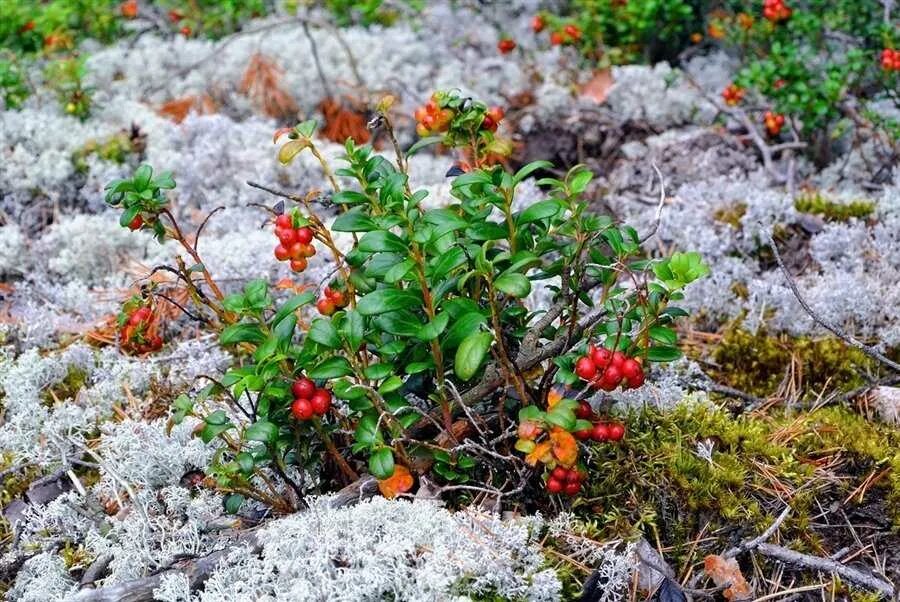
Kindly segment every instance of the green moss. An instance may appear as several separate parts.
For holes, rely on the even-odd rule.
[[[804,392],[817,393],[825,389],[836,389],[847,390],[863,385],[864,381],[861,375],[875,370],[876,366],[866,355],[835,338],[811,338],[768,335],[763,329],[754,334],[735,326],[725,331],[722,339],[711,353],[714,367],[711,372],[718,381],[759,396],[766,396],[775,392],[795,361],[794,367],[799,368]]]
[[[140,151],[134,139],[128,132],[122,131],[100,141],[91,139],[80,149],[73,153],[72,160],[75,169],[80,173],[86,173],[88,169],[87,158],[94,154],[103,160],[119,164],[125,163],[129,155]]]
[[[87,381],[88,375],[83,369],[73,366],[69,366],[66,375],[61,381],[50,387],[41,393],[41,399],[45,406],[50,407],[54,406],[58,402],[63,402],[69,399],[74,399],[78,392],[83,388]]]
[[[747,212],[747,203],[737,202],[727,206],[719,208],[714,212],[713,217],[715,221],[729,225],[738,230],[742,228],[741,220]]]
[[[28,488],[33,480],[39,476],[38,468],[27,465],[19,470],[12,471],[4,477],[0,483],[0,507],[4,507],[14,499],[20,497]],[[10,453],[5,453],[0,456],[0,472],[5,472],[14,466],[14,459]]]
[[[875,471],[888,471],[878,483],[848,502],[852,505],[886,498],[889,517],[900,528],[900,430],[892,426],[874,423],[844,406],[827,407],[801,415],[776,410],[770,415],[752,414],[737,416],[707,403],[686,403],[667,413],[645,408],[627,417],[628,435],[620,445],[594,445],[586,459],[589,475],[582,498],[573,505],[578,516],[597,522],[600,539],[642,535],[672,548],[669,558],[677,565],[688,561],[687,555],[701,530],[718,539],[705,544],[701,551],[718,553],[733,542],[736,527],[741,538],[764,531],[783,507],[782,499],[790,499],[793,511],[781,529],[784,540],[794,549],[817,553],[828,547],[811,523],[817,508],[831,500],[844,500]],[[833,478],[823,478],[823,466],[838,456],[841,460],[828,469]],[[699,452],[700,446],[713,450],[708,458]]]
[[[848,203],[837,203],[826,198],[819,192],[810,192],[802,194],[795,199],[794,206],[797,211],[819,215],[830,221],[847,221],[852,218],[867,218],[875,211],[875,202],[859,200]]]

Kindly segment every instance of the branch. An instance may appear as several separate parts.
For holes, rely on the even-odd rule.
[[[771,538],[791,512],[791,508],[788,504],[783,511],[761,535],[751,540],[744,542],[737,546],[726,551],[722,556],[727,559],[735,557],[742,553],[756,549],[761,544]]]
[[[655,214],[654,224],[653,225],[649,232],[639,239],[639,243],[643,244],[657,232],[661,221],[662,210],[666,199],[664,177],[654,161],[650,163],[660,181],[660,197]]]
[[[880,593],[889,598],[893,599],[896,590],[893,585],[869,573],[842,564],[834,560],[801,553],[776,545],[765,543],[759,543],[756,549],[759,553],[789,565],[835,574],[847,581]]]
[[[837,326],[825,320],[814,312],[802,296],[793,278],[784,263],[770,232],[763,226],[762,234],[773,251],[777,263],[784,275],[792,292],[804,310],[816,323],[832,333],[843,341],[896,372],[900,372],[900,364],[891,360],[872,347],[865,344],[845,332]]]

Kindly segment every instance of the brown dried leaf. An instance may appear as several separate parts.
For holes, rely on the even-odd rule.
[[[594,101],[598,104],[602,104],[605,101],[614,82],[611,69],[607,68],[605,69],[597,70],[591,80],[590,80],[580,88],[580,95]]]
[[[717,587],[729,586],[722,592],[726,599],[735,601],[752,599],[752,590],[742,574],[736,559],[726,559],[718,555],[707,555],[704,560],[704,567],[707,574],[713,581]]]

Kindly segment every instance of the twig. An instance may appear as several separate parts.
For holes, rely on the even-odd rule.
[[[642,244],[652,237],[657,231],[660,224],[663,207],[666,199],[665,188],[665,183],[661,172],[655,162],[651,162],[651,166],[659,179],[660,185],[660,195],[659,202],[656,209],[654,223],[649,232],[639,239],[639,243]]]
[[[776,545],[765,543],[761,543],[756,546],[756,551],[766,556],[794,566],[835,574],[847,581],[880,593],[889,598],[893,598],[896,590],[893,585],[875,576],[852,567],[844,565],[834,560],[801,553]]]
[[[785,277],[792,292],[806,313],[818,324],[848,344],[893,370],[900,373],[900,364],[891,360],[878,351],[846,333],[837,326],[825,320],[815,312],[811,308],[802,296],[793,278],[784,263],[770,232],[763,226],[762,233],[773,252],[778,265]]]
[[[762,534],[752,540],[746,541],[737,546],[726,551],[722,556],[727,559],[735,557],[742,553],[756,549],[761,544],[765,542],[772,537],[791,512],[791,508],[788,504],[782,512]]]

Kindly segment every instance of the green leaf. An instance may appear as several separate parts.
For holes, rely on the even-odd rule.
[[[365,232],[379,229],[373,220],[357,207],[338,216],[332,225],[331,230],[341,232]]]
[[[421,149],[430,145],[438,143],[443,140],[443,136],[430,136],[428,137],[422,138],[412,145],[406,152],[407,157],[411,156]]]
[[[393,372],[393,365],[386,363],[377,363],[369,366],[364,370],[364,374],[368,379],[375,380],[380,380],[385,378]]]
[[[271,323],[274,328],[278,323],[287,316],[291,314],[299,308],[312,302],[316,299],[314,292],[305,292],[296,295],[287,300],[279,309],[272,319]]]
[[[556,406],[551,410],[546,413],[546,421],[552,424],[560,427],[568,431],[572,431],[576,427],[577,419],[574,413],[571,409]]]
[[[245,500],[244,496],[240,494],[228,494],[223,500],[224,509],[227,514],[236,514]]]
[[[496,288],[509,295],[516,298],[525,298],[531,291],[531,282],[524,275],[517,273],[506,273],[495,280],[494,284]]]
[[[333,204],[355,204],[366,203],[369,199],[363,194],[357,191],[349,190],[344,190],[332,195],[331,200]]]
[[[540,169],[548,169],[553,167],[553,163],[543,160],[532,162],[524,166],[517,171],[513,178],[514,183],[517,184],[521,182],[532,173]]]
[[[351,349],[358,349],[362,342],[364,337],[364,319],[356,310],[347,310],[340,324],[339,333],[349,345]]]
[[[377,428],[377,417],[372,414],[364,414],[360,419],[354,434],[354,439],[357,443],[361,443],[367,446],[369,446],[382,440]]]
[[[402,309],[417,307],[421,307],[422,301],[422,295],[412,291],[393,288],[380,288],[364,296],[358,301],[357,309],[361,315],[375,315],[383,313],[396,311]]]
[[[258,324],[248,323],[240,323],[227,326],[220,335],[219,340],[221,345],[231,345],[246,342],[258,344],[266,340],[266,336],[261,330]]]
[[[370,456],[368,464],[369,472],[379,480],[383,480],[391,477],[394,472],[394,457],[391,449],[387,447],[382,447],[376,451]]]
[[[667,362],[677,360],[682,356],[682,352],[677,347],[669,346],[652,346],[646,352],[646,357],[649,361],[660,362]]]
[[[419,339],[423,341],[430,341],[438,337],[445,329],[449,323],[450,315],[448,312],[443,312],[435,316],[434,320],[422,326],[416,336]]]
[[[383,278],[386,284],[394,284],[403,279],[409,272],[415,264],[412,259],[407,259],[394,265],[385,272]]]
[[[147,188],[152,176],[152,167],[146,164],[141,164],[136,170],[132,179],[135,189],[141,191]]]
[[[204,426],[199,433],[202,441],[207,444],[211,442],[218,435],[230,429],[234,426],[227,418],[223,410],[218,410],[206,418]]]
[[[348,361],[344,357],[335,356],[326,359],[309,371],[308,376],[313,379],[322,380],[335,378],[352,374],[353,371]]]
[[[392,375],[383,382],[378,388],[378,392],[383,395],[397,390],[398,389],[403,386],[403,381],[401,377],[397,375]]]
[[[455,357],[454,370],[456,374],[461,380],[466,381],[470,380],[478,371],[493,341],[493,336],[489,333],[480,331],[471,334],[464,339],[457,350]]]
[[[569,183],[569,187],[572,193],[576,195],[582,194],[593,177],[593,173],[586,169],[580,169],[571,175],[571,179]]]
[[[479,326],[487,321],[487,317],[478,312],[469,312],[459,317],[447,331],[446,335],[443,340],[442,347],[449,349],[456,347],[467,337],[478,330]]]
[[[330,349],[335,349],[340,347],[340,339],[337,331],[331,321],[317,317],[311,324],[308,333],[308,337],[312,340]]]
[[[260,420],[248,426],[245,431],[245,435],[248,440],[269,443],[273,443],[277,440],[278,434],[278,427],[274,424],[266,420]]]
[[[561,202],[557,200],[545,200],[532,204],[517,217],[517,225],[522,226],[537,221],[557,216],[563,210],[563,206]]]
[[[176,184],[171,171],[166,171],[153,178],[152,181],[153,186],[162,189],[174,189],[176,186]]]
[[[651,338],[656,341],[665,344],[663,345],[674,346],[677,342],[677,335],[675,331],[669,328],[658,326],[651,326],[648,331]]]
[[[388,252],[407,253],[407,245],[400,237],[390,231],[382,230],[367,232],[359,241],[358,247],[361,251],[373,253],[378,252]]]
[[[519,422],[543,422],[545,413],[538,407],[534,405],[529,405],[520,409],[518,416]]]
[[[133,205],[133,206],[126,208],[121,215],[119,220],[119,224],[123,227],[127,227],[134,219],[140,211],[141,208],[140,205]]]

